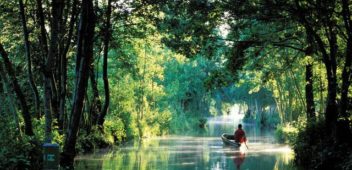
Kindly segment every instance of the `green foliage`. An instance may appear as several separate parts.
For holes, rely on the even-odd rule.
[[[296,139],[294,142],[295,160],[298,164],[302,165],[310,169],[345,169],[351,167],[351,163],[349,159],[346,158],[352,153],[352,148],[348,144],[338,143],[335,139],[331,137],[327,137],[331,127],[327,127],[323,121],[319,121],[316,123],[311,123],[305,128],[300,130]]]
[[[170,133],[173,134],[179,134],[186,135],[195,131],[200,130],[199,124],[201,119],[203,118],[199,117],[196,117],[186,113],[181,113],[183,114],[178,114],[173,116],[171,121],[170,124]]]
[[[13,120],[5,115],[1,115],[0,118],[0,147],[1,145],[0,152],[0,167],[8,169],[36,169],[40,167],[41,163],[40,164],[41,158],[41,149],[38,141],[36,137],[29,137],[23,134],[21,135],[20,128],[19,130]]]
[[[344,158],[335,155],[346,155],[343,146],[333,146],[333,141],[326,138],[328,128],[321,122],[307,125],[305,121],[306,102],[305,95],[305,67],[308,63],[313,64],[313,90],[318,118],[323,117],[328,91],[327,73],[336,73],[335,77],[338,91],[342,91],[342,77],[344,68],[350,68],[347,63],[350,36],[348,32],[351,26],[343,22],[351,17],[343,9],[343,2],[328,1],[322,6],[319,1],[256,1],[161,1],[138,1],[119,1],[112,5],[118,9],[113,11],[112,34],[108,60],[111,100],[104,127],[97,127],[91,124],[90,105],[93,90],[88,88],[81,128],[78,139],[77,146],[79,152],[88,152],[97,148],[109,146],[134,138],[141,138],[172,133],[182,133],[206,124],[204,116],[226,114],[230,106],[237,104],[243,106],[242,112],[246,111],[244,120],[271,127],[278,125],[276,135],[281,142],[294,144],[298,162],[318,169],[329,165],[328,160],[343,162],[346,170],[352,167],[351,156]],[[1,146],[0,167],[19,168],[30,168],[33,162],[30,154],[39,150],[36,142],[44,140],[45,118],[33,119],[33,128],[36,136],[31,138],[21,135],[23,120],[18,118],[15,107],[16,103],[5,74],[1,71],[0,90],[0,139]],[[23,56],[24,48],[17,3],[10,1],[1,1],[0,26],[0,42],[3,43],[16,70],[16,75],[29,103],[29,110],[33,113],[33,98],[26,73],[28,69]],[[39,31],[37,27],[36,8],[35,3],[26,3],[26,14],[30,35],[34,80],[37,84],[39,91],[43,93],[43,86],[41,68],[44,61],[40,50],[42,46],[38,41]],[[94,41],[94,61],[100,99],[104,90],[101,78],[102,73],[100,54],[102,50],[104,14],[107,5],[102,1],[96,1],[97,26]],[[60,33],[60,51],[67,41],[72,42],[68,50],[67,99],[72,98],[75,73],[73,58],[76,47],[75,37],[68,41],[67,33],[64,31]],[[55,121],[52,133],[53,141],[63,147],[64,136],[59,131]],[[329,67],[325,66],[330,62],[323,59],[324,51],[329,58],[336,57],[336,63]],[[66,118],[70,117],[71,102],[66,101]],[[45,14],[50,10],[50,6],[46,0],[43,5]],[[61,69],[55,68],[55,76],[61,76]],[[12,118],[2,115],[9,112],[14,113]],[[64,14],[70,14],[71,9],[65,7]],[[306,40],[309,35],[314,36],[311,43]],[[57,86],[60,91],[61,80],[57,79]],[[312,54],[307,54],[310,48],[314,49]],[[63,62],[58,60],[55,67]],[[342,97],[337,94],[337,102]],[[45,27],[51,27],[47,21]],[[69,19],[69,15],[61,18]],[[334,53],[332,46],[337,48]],[[332,39],[336,36],[336,42]]]
[[[278,125],[275,133],[276,137],[280,143],[291,143],[291,144],[296,140],[298,133],[298,129],[295,127],[290,123],[285,123],[287,124]]]
[[[125,126],[120,118],[116,118],[118,119],[112,119],[115,121],[108,120],[105,122],[104,123],[104,129],[107,134],[112,136],[112,141],[110,136],[109,136],[107,140],[110,142],[108,143],[112,143],[124,141],[124,140],[126,137],[126,132],[124,128]]]
[[[288,122],[283,124],[279,124],[276,128],[276,133],[275,131],[276,138],[279,142],[283,143],[287,143],[292,145],[296,142],[297,138],[298,135],[301,130],[305,129],[307,124],[305,116],[300,116],[297,121]]]
[[[40,141],[44,141],[45,137],[45,131],[44,133],[45,127],[45,118],[43,117],[39,119],[33,119],[33,128],[36,133],[35,133],[38,140]],[[57,126],[53,126],[52,136],[52,142],[55,143],[59,144],[59,146],[63,146],[64,139],[64,135],[59,133],[58,128]]]
[[[103,148],[113,144],[114,141],[108,136],[112,134],[108,134],[104,131],[102,131],[97,127],[96,126],[94,127],[88,131],[86,130],[81,130],[78,135],[76,146],[76,152],[81,153],[88,153],[94,151],[99,148]]]

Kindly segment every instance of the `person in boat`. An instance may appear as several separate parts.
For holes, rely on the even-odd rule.
[[[242,130],[242,125],[240,124],[239,123],[238,128],[234,133],[234,138],[235,142],[239,143],[241,144],[246,142],[247,141],[245,133],[243,129]]]

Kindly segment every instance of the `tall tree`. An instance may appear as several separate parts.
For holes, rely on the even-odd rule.
[[[51,4],[51,13],[52,17],[50,17],[50,29],[50,41],[48,46],[47,42],[45,24],[45,20],[43,11],[42,2],[41,0],[37,0],[37,12],[39,23],[40,30],[41,34],[40,38],[40,42],[42,46],[42,53],[45,63],[42,64],[42,70],[44,82],[44,110],[46,123],[45,130],[46,133],[45,137],[47,142],[51,142],[52,120],[52,114],[59,120],[59,116],[58,109],[59,105],[57,99],[57,88],[55,74],[57,70],[57,61],[59,61],[58,50],[60,27],[64,5],[64,2],[61,0],[53,0]]]
[[[41,114],[40,103],[39,94],[35,83],[33,78],[32,69],[31,52],[29,39],[29,35],[25,13],[25,8],[23,2],[23,0],[19,0],[19,4],[21,20],[23,29],[24,41],[25,49],[25,53],[28,67],[27,72],[29,80],[29,83],[34,96],[35,102],[35,110],[38,118],[40,118]]]
[[[110,34],[110,28],[111,8],[111,0],[108,0],[108,5],[106,13],[105,31],[104,38],[104,42],[103,61],[103,79],[104,83],[105,99],[101,114],[100,115],[98,122],[98,125],[103,125],[105,120],[105,117],[108,111],[110,100],[109,84],[108,77],[108,54],[109,48]]]
[[[346,120],[348,120],[347,107],[349,102],[348,96],[349,88],[351,84],[352,74],[352,22],[350,9],[349,5],[352,3],[347,0],[341,0],[342,2],[342,13],[344,24],[346,30],[347,36],[347,41],[345,51],[345,64],[343,70],[342,77],[341,98],[341,109],[340,113],[342,117]]]
[[[51,91],[51,82],[50,80],[51,78],[49,70],[46,70],[45,63],[41,63],[44,85],[44,104],[45,124],[45,140],[49,142],[51,141],[52,120],[52,104],[51,102],[52,98]],[[47,38],[46,34],[47,34],[45,27],[45,21],[43,9],[42,0],[37,0],[37,9],[38,25],[40,28],[40,36],[39,40],[42,47],[41,49],[42,57],[43,62],[47,59],[49,52],[49,48],[47,42]]]
[[[95,15],[93,9],[93,4],[92,0],[83,0],[81,7],[82,7],[80,21],[78,29],[78,40],[77,44],[76,65],[76,76],[75,81],[76,81],[72,107],[70,119],[65,139],[63,150],[61,154],[61,159],[60,164],[65,167],[72,167],[74,159],[76,153],[75,146],[77,138],[81,116],[83,111],[83,104],[85,97],[87,89],[88,80],[89,64],[93,57],[93,41],[95,25]]]
[[[67,54],[71,45],[72,37],[73,37],[74,27],[75,24],[77,19],[77,10],[78,0],[73,0],[71,10],[71,15],[69,24],[68,29],[68,33],[67,37],[66,42],[63,46],[63,51],[60,52],[60,70],[59,68],[60,76],[60,86],[59,105],[59,117],[58,121],[59,129],[63,131],[64,125],[64,121],[66,116],[65,107],[66,103],[67,79]]]

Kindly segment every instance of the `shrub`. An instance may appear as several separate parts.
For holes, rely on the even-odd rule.
[[[41,148],[39,142],[35,136],[29,137],[21,133],[17,127],[14,121],[9,118],[5,116],[0,116],[0,130],[1,128],[0,135],[0,169],[4,168],[9,169],[39,169],[41,166]]]
[[[312,123],[304,129],[299,132],[296,140],[294,143],[295,159],[296,163],[310,169],[349,169],[351,166],[351,161],[345,158],[352,154],[351,153],[352,149],[350,148],[348,144],[338,143],[330,134],[331,128],[326,126],[324,121],[319,121],[316,123]]]
[[[291,124],[293,123],[285,123],[287,124],[278,125],[276,129],[275,134],[276,137],[280,143],[293,143],[297,137],[298,133],[298,128],[295,127]]]
[[[111,136],[113,139],[114,140],[109,142],[112,143],[110,142],[114,143],[124,141],[126,138],[126,132],[124,128],[125,126],[123,122],[120,118],[118,118],[113,120],[106,120],[104,123],[104,127],[106,135],[107,136]],[[110,139],[111,141],[111,138]]]
[[[36,134],[37,139],[40,141],[44,141],[45,136],[45,117],[43,117],[38,120],[39,119],[33,119],[32,121],[33,125],[33,129]],[[54,126],[56,125],[52,126],[52,143],[56,143],[60,145],[61,147],[63,146],[64,138],[64,134],[60,134],[58,130],[58,126]],[[56,122],[52,123],[55,124],[56,124]]]

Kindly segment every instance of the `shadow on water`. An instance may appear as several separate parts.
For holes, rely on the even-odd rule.
[[[143,141],[143,143],[133,142],[127,144],[115,150],[110,150],[100,151],[94,154],[85,155],[81,155],[76,158],[75,163],[76,169],[105,169],[142,170],[157,169],[164,170],[168,169],[172,170],[197,169],[201,170],[206,169],[217,169],[268,170],[292,170],[297,169],[292,165],[293,157],[293,151],[286,145],[282,145],[275,142],[273,130],[264,129],[260,129],[252,125],[244,125],[249,141],[248,146],[248,150],[243,146],[239,149],[223,146],[220,136],[223,132],[232,133],[237,122],[226,123],[214,120],[209,122],[206,130],[195,133],[191,133],[185,136],[176,135],[172,136],[154,138]]]

